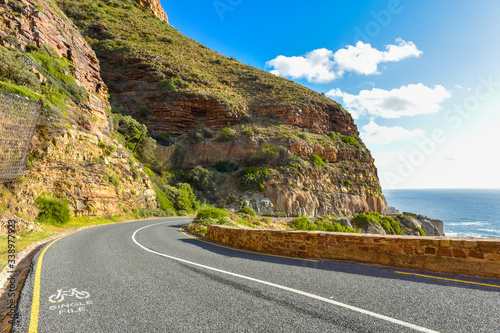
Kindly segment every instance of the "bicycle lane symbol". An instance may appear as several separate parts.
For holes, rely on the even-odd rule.
[[[67,290],[58,289],[56,293],[50,296],[49,295],[48,303],[50,311],[57,311],[59,315],[76,313],[83,312],[87,312],[87,306],[93,304],[92,300],[90,300],[90,293],[85,291],[80,291],[76,288],[72,288]]]

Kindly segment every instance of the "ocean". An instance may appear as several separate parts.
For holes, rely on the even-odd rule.
[[[444,229],[446,236],[463,237],[500,238],[500,189],[428,189],[408,190],[385,190],[383,191],[389,206],[393,206],[401,212],[410,212],[424,215],[436,219],[443,220],[444,224]]]

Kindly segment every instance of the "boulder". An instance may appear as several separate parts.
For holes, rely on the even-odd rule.
[[[271,201],[267,198],[263,198],[255,201],[256,202],[252,202],[252,207],[259,215],[263,215],[271,213],[274,211],[274,206]]]
[[[390,206],[389,206],[386,209],[386,215],[397,215],[401,213],[394,207]]]
[[[440,236],[445,236],[444,229],[444,222],[441,220],[433,219],[428,220],[433,223],[439,231],[440,232]]]
[[[435,224],[428,220],[423,220],[422,222],[421,220],[422,230],[425,232],[427,236],[442,236]]]
[[[419,220],[415,219],[410,219],[406,218],[402,220],[402,223],[407,227],[412,229],[416,229],[417,227],[421,228],[422,226],[421,222]]]
[[[372,224],[368,226],[366,234],[375,234],[386,235],[386,233],[384,229],[379,225],[372,225]]]

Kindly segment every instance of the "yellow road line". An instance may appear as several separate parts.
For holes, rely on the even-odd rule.
[[[64,235],[63,237],[57,239],[51,242],[41,253],[37,264],[34,285],[31,313],[29,329],[29,333],[34,333],[38,332],[38,319],[39,315],[40,295],[40,285],[41,275],[42,261],[45,253],[49,247],[57,241],[65,237]]]
[[[435,279],[451,281],[455,282],[459,282],[463,283],[479,285],[493,287],[500,288],[500,285],[496,285],[481,283],[469,281],[453,279],[440,277],[418,274],[407,272],[395,271],[395,273],[408,275],[412,275],[422,277],[431,278]]]
[[[259,252],[251,251],[247,250],[243,250],[231,247],[220,245],[213,242],[207,241],[200,239],[182,231],[182,228],[186,227],[186,224],[179,229],[181,233],[182,233],[190,238],[206,243],[216,246],[236,251],[267,256],[291,259],[304,261],[319,262],[319,260],[300,258],[293,257],[287,256],[276,255]]]

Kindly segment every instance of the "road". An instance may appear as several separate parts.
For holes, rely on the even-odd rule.
[[[20,299],[18,309],[19,321],[13,332],[315,332],[500,332],[500,280],[440,274],[330,260],[302,260],[240,251],[202,241],[182,232],[181,227],[189,222],[189,218],[169,218],[107,225],[86,229],[58,240],[36,255]],[[397,272],[415,273],[462,281],[453,281]]]

